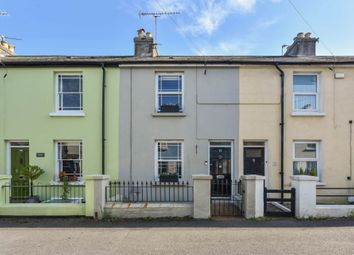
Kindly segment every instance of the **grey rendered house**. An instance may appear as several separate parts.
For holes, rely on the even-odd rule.
[[[236,178],[237,173],[233,170],[238,160],[237,155],[238,131],[238,90],[239,76],[238,67],[231,65],[215,65],[192,64],[194,58],[184,57],[166,57],[167,63],[163,61],[164,57],[157,57],[162,62],[148,63],[143,63],[154,58],[154,47],[153,42],[138,36],[135,40],[135,56],[139,60],[139,64],[121,64],[120,108],[125,110],[120,111],[120,169],[119,180],[160,180],[167,177],[178,178],[182,180],[191,180],[192,174],[208,174],[210,165],[210,174],[216,177],[230,180]]]

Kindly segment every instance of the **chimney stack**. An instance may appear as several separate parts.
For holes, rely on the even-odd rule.
[[[15,46],[10,44],[7,42],[5,40],[3,36],[0,36],[1,41],[0,42],[0,57],[10,56],[15,55]]]
[[[135,46],[134,55],[136,57],[142,58],[147,57],[155,57],[158,55],[157,50],[157,48],[152,35],[149,31],[145,35],[145,30],[142,28],[137,31],[138,33],[137,37],[134,38],[134,42]]]
[[[287,50],[284,55],[287,56],[315,56],[316,54],[316,44],[319,40],[319,38],[317,38],[311,37],[311,33],[310,32],[304,33],[301,32],[297,34],[297,35],[294,39],[294,40],[293,44],[288,47]]]

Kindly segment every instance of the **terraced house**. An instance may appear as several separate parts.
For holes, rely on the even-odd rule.
[[[1,59],[0,80],[0,161],[2,174],[17,176],[15,172],[26,164],[38,165],[46,170],[41,182],[60,182],[59,173],[64,171],[80,182],[83,175],[104,173],[115,179],[130,181],[139,180],[147,181],[156,180],[168,181],[189,180],[193,174],[211,174],[214,180],[224,181],[227,185],[245,175],[255,174],[265,176],[267,187],[284,189],[290,187],[290,176],[296,174],[314,175],[319,177],[318,185],[342,187],[353,187],[352,164],[352,126],[354,103],[354,56],[316,56],[317,39],[308,34],[298,34],[284,56],[159,56],[151,34],[140,30],[134,41],[135,56],[109,57],[32,56],[15,56],[3,49],[4,55]],[[231,187],[223,190],[227,196]]]

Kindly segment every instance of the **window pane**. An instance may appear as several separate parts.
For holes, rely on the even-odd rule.
[[[80,151],[80,144],[74,144],[64,143],[60,143],[59,146],[60,146],[60,150],[58,150],[62,153],[59,155],[61,159],[79,159],[81,158]]]
[[[63,160],[62,163],[62,167],[61,171],[63,171],[68,175],[73,175],[73,174],[77,175],[81,173],[81,161],[79,160]]]
[[[293,173],[296,174],[300,174],[301,170],[303,171],[303,174],[310,175],[310,173],[312,169],[316,169],[316,172],[318,176],[317,165],[317,161],[296,161],[294,162],[293,163]]]
[[[82,96],[79,94],[63,94],[63,109],[68,110],[80,110],[81,108],[80,97]]]
[[[66,76],[62,77],[62,92],[81,92],[81,77],[79,76]]]
[[[314,95],[295,95],[295,99],[294,97],[295,103],[295,109],[308,110],[316,110],[316,96]]]
[[[317,76],[315,75],[294,75],[293,78],[293,86],[294,92],[317,92]]]
[[[306,158],[313,159],[317,158],[316,151],[316,143],[295,143],[295,158]]]
[[[181,80],[182,80],[180,75],[173,75],[169,76],[159,76],[158,91],[161,92],[180,92],[182,91],[182,87]]]
[[[158,159],[161,160],[181,160],[181,144],[179,143],[158,143]]]
[[[173,174],[177,173],[181,178],[181,162],[167,161],[161,161],[159,162],[158,163],[158,171],[159,175]]]
[[[67,174],[65,175],[74,176],[82,176],[82,146],[81,142],[58,142],[58,163],[59,171],[63,171]]]
[[[159,95],[159,99],[160,105],[181,105],[181,95],[168,95],[162,94],[164,95]]]

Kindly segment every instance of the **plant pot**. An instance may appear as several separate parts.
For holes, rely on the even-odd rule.
[[[161,105],[160,108],[160,112],[180,112],[180,108],[179,105]]]
[[[26,203],[40,203],[41,201],[39,197],[40,196],[31,196],[33,197],[29,197],[26,199]]]

